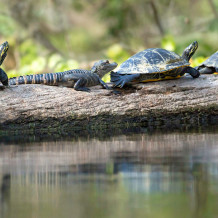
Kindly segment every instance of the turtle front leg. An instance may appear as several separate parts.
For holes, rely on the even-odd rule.
[[[0,81],[4,86],[8,86],[8,77],[4,70],[0,68]]]
[[[200,76],[200,72],[194,68],[190,67],[186,67],[188,68],[185,68],[185,73],[189,73],[193,78],[198,78]]]
[[[111,81],[114,85],[114,87],[118,87],[123,88],[124,85],[140,77],[140,74],[122,74],[116,73],[112,71],[110,75],[111,75]]]
[[[104,81],[99,78],[99,82],[103,88],[108,89],[106,90],[111,90],[113,94],[117,95],[121,93],[120,92],[115,90],[107,85]]]

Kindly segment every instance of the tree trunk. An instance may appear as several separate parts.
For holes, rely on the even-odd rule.
[[[155,22],[159,30],[161,35],[163,36],[165,32],[161,22],[161,19],[160,19],[158,11],[156,6],[154,0],[153,0],[149,2],[151,6],[151,7],[154,17]]]
[[[213,1],[214,0],[208,0],[208,2],[210,6],[215,18],[218,18],[218,14],[216,10],[216,6]]]
[[[104,130],[108,131],[115,128],[137,127],[162,128],[181,128],[205,126],[211,124],[218,124],[218,75],[202,75],[197,79],[193,79],[189,76],[185,76],[177,80],[168,80],[158,82],[139,84],[121,90],[121,95],[116,95],[98,86],[92,88],[90,93],[77,91],[71,88],[47,86],[43,85],[21,85],[7,88],[0,92],[0,135],[8,131],[50,132],[59,131],[67,132],[76,130],[91,131],[100,131]]]

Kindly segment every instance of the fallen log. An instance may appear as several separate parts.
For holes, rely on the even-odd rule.
[[[80,92],[70,88],[40,85],[21,85],[8,88],[0,91],[0,135],[8,131],[50,132],[71,131],[77,130],[92,131],[110,130],[112,128],[143,127],[156,128],[181,128],[205,126],[209,125],[218,124],[218,75],[201,75],[198,79],[193,79],[189,76],[185,76],[177,80],[169,80],[151,83],[137,84],[121,90],[121,94],[117,95],[98,86],[91,88],[91,92]]]

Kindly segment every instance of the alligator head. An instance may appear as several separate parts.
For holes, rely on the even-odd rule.
[[[117,67],[118,64],[115,62],[111,63],[107,60],[101,60],[99,61],[94,63],[93,68],[92,66],[91,72],[94,73],[98,74],[100,77],[101,78],[106,74],[113,70]]]

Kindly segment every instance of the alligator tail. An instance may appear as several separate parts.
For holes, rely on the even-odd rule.
[[[45,74],[41,74],[27,75],[16,77],[9,79],[9,85],[29,84],[38,84],[53,85],[57,85],[57,84],[60,80],[61,76],[60,73],[47,73]]]

